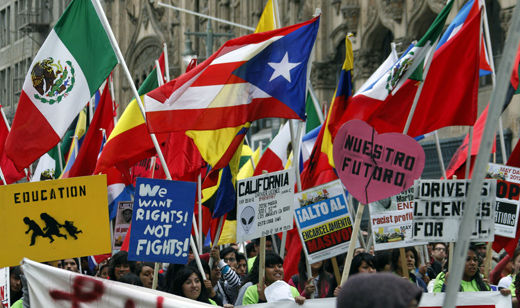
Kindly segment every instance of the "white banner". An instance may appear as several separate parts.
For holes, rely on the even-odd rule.
[[[6,268],[0,268],[0,308],[6,308],[10,307],[10,274],[9,267],[4,267]]]
[[[294,187],[295,182],[294,169],[291,169],[270,173],[248,178],[237,182],[237,241],[241,242],[274,234],[292,229],[293,223]]]
[[[457,307],[472,308],[511,308],[511,297],[501,295],[500,292],[459,292],[457,296]],[[307,308],[336,307],[336,298],[325,298],[323,299],[306,300],[304,304],[300,306],[293,302],[284,301],[284,302],[267,303],[261,304],[249,305],[246,307],[271,308]],[[445,297],[445,293],[423,293],[419,306],[419,308],[423,307],[434,308],[441,308]]]
[[[462,219],[467,193],[471,180],[416,180],[414,187],[415,196],[413,220],[413,240],[432,242],[436,241],[449,242],[456,242],[458,238],[459,223]],[[474,241],[494,241],[494,231],[496,188],[496,180],[484,180],[481,192],[481,197],[478,205],[477,216],[470,239]]]
[[[407,190],[395,196],[375,202],[369,204],[371,226],[374,234],[373,238],[374,242],[374,251],[405,247],[410,246],[428,244],[424,242],[413,241],[412,232],[414,205],[414,187],[412,186]]]
[[[64,308],[77,307],[88,308],[111,307],[134,307],[147,308],[170,307],[194,308],[215,306],[203,303],[170,294],[132,285],[79,274],[35,262],[24,258],[22,266],[29,285],[29,289],[31,308]]]

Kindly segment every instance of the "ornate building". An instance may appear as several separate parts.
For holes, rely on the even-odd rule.
[[[347,33],[353,33],[355,86],[359,85],[368,78],[389,54],[391,41],[397,44],[397,51],[404,51],[412,41],[421,38],[443,6],[446,0],[278,0],[281,24],[285,26],[311,18],[317,8],[321,8],[322,16],[312,67],[311,80],[321,104],[327,105],[332,96],[344,57],[344,39]],[[185,70],[185,58],[195,53],[201,59],[205,58],[229,38],[248,34],[252,31],[213,21],[159,5],[158,0],[105,0],[101,1],[136,85],[140,85],[151,69],[166,43],[168,54],[169,72],[172,79]],[[23,81],[33,56],[70,0],[0,0],[0,104],[4,105],[9,118],[12,119]],[[163,3],[227,20],[250,27],[255,27],[267,0],[161,0]],[[514,4],[514,0],[485,0],[495,62],[498,67]],[[114,86],[120,113],[133,96],[119,66],[114,72]],[[518,138],[520,107],[513,103],[504,114],[504,126],[510,134],[507,149],[511,150],[511,141]],[[441,138],[459,137],[447,140],[455,147],[461,136],[467,132],[467,127],[441,129]],[[490,78],[482,78],[479,111],[486,105],[491,91]],[[279,127],[276,120],[259,121],[256,131],[274,131]],[[465,1],[456,0],[450,20]]]

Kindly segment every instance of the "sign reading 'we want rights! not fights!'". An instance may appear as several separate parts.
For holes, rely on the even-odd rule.
[[[2,248],[5,253],[0,253],[0,267],[19,265],[23,257],[28,257],[40,262],[83,256],[108,253],[111,249],[108,215],[106,175],[99,175],[66,179],[0,186],[0,237],[3,243]]]

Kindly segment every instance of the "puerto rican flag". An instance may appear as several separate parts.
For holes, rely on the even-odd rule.
[[[214,54],[195,68],[144,96],[147,113],[147,123],[150,131],[154,133],[190,130],[209,130],[236,126],[259,119],[272,117],[305,120],[305,98],[309,59],[316,37],[319,25],[319,16],[310,21],[266,32],[252,34],[228,41]]]

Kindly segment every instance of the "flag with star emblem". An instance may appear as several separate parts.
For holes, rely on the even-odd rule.
[[[208,130],[236,126],[259,119],[273,117],[305,120],[305,98],[308,62],[316,37],[319,25],[319,16],[306,22],[268,32],[256,33],[228,41],[214,54],[198,66],[168,83],[147,94],[144,98],[147,112],[147,123],[150,131],[154,133],[191,130]]]

